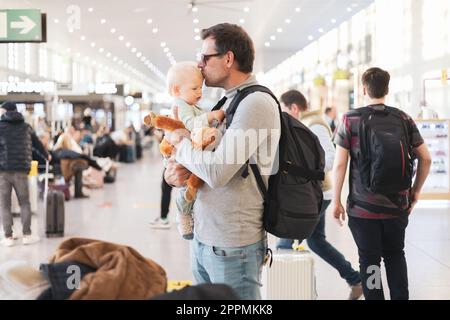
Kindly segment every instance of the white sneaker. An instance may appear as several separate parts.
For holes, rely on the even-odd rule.
[[[5,238],[0,241],[1,245],[6,247],[10,247],[14,246],[14,241],[13,237],[7,237],[9,238]]]
[[[153,221],[150,222],[150,226],[151,228],[160,229],[168,229],[170,228],[170,224],[168,219],[166,218],[162,218],[158,217]]]
[[[36,236],[30,235],[25,235],[22,240],[23,244],[24,245],[28,245],[36,243],[40,241],[40,238]]]

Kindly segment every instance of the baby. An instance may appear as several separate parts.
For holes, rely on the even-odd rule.
[[[172,66],[169,71],[167,77],[169,92],[174,99],[173,106],[177,108],[177,113],[179,118],[184,124],[187,129],[192,132],[197,129],[212,126],[215,121],[222,122],[225,116],[223,110],[209,112],[205,112],[196,105],[202,96],[203,75],[195,62],[181,62]],[[189,202],[185,198],[186,187],[180,189],[177,195],[176,200],[178,211],[177,218],[178,222],[178,229],[183,238],[189,240],[193,239],[193,212],[192,212],[194,201]]]

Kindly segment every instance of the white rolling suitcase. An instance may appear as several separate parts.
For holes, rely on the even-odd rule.
[[[267,265],[264,275],[264,287],[265,299],[270,300],[315,300],[317,296],[314,269],[314,259],[312,255],[309,251],[303,250],[299,251],[295,250],[277,250],[272,257],[272,264]]]

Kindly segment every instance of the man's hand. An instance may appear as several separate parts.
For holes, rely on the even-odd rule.
[[[332,212],[333,216],[338,224],[342,227],[345,220],[345,216],[346,216],[345,210],[341,203],[342,202],[335,202],[334,204],[333,202],[333,207]]]
[[[412,211],[417,203],[419,199],[420,192],[413,188],[411,191],[410,197],[411,205],[409,210],[408,211],[408,212],[410,215]]]
[[[185,138],[190,138],[190,132],[186,129],[178,129],[166,135],[166,139],[167,139],[169,143],[175,146],[179,143]]]
[[[164,179],[168,184],[176,187],[180,187],[184,186],[186,181],[189,177],[191,173],[191,172],[181,165],[175,162],[175,160],[172,156],[168,161],[164,175]]]

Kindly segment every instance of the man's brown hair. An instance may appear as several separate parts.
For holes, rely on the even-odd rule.
[[[255,51],[253,42],[245,30],[238,25],[226,23],[222,23],[202,30],[201,35],[202,39],[204,40],[210,37],[215,39],[215,44],[217,52],[223,54],[227,53],[228,51],[232,51],[238,64],[238,70],[245,73],[251,73],[253,70],[253,65],[255,57]]]
[[[283,104],[288,108],[290,109],[292,104],[297,104],[295,105],[299,106],[301,112],[302,112],[306,111],[308,107],[306,99],[302,93],[297,90],[291,90],[286,92],[282,95],[280,99]]]
[[[379,68],[370,68],[364,73],[362,77],[362,81],[363,85],[367,88],[367,93],[370,98],[377,99],[385,97],[388,94],[389,90],[390,74],[386,71]]]

